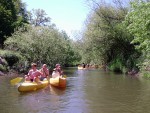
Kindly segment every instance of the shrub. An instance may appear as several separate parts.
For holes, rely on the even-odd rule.
[[[123,66],[123,62],[119,59],[116,59],[114,60],[110,63],[109,68],[111,71],[122,73],[122,72],[125,73],[126,69],[124,65]]]
[[[0,71],[5,72],[3,71],[7,71],[7,69],[5,65],[0,64]]]
[[[25,59],[18,53],[13,51],[5,50],[0,50],[0,57],[1,55],[4,59],[4,64],[3,65],[12,67],[13,65],[17,63],[22,61],[23,60]]]
[[[146,71],[144,72],[143,73],[143,77],[146,78],[150,78],[150,72]]]

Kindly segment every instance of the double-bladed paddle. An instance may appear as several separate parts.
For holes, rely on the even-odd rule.
[[[23,78],[24,77],[18,77],[16,78],[15,78],[10,81],[11,85],[15,85],[19,83],[19,81],[20,83]]]

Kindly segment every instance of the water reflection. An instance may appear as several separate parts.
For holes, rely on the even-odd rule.
[[[150,111],[149,104],[150,100],[149,96],[150,92],[150,80],[146,80],[141,78],[137,78],[119,74],[115,74],[110,72],[105,72],[101,70],[94,69],[88,70],[77,70],[77,68],[70,68],[65,70],[67,77],[67,85],[66,89],[57,89],[56,87],[48,86],[46,88],[38,90],[33,92],[23,93],[19,93],[16,86],[11,86],[9,80],[10,82],[10,77],[0,77],[0,87],[1,85],[0,92],[0,113],[51,113],[55,112],[55,113],[59,112],[64,113],[147,113]]]
[[[50,93],[56,95],[61,95],[65,93],[66,88],[57,88],[55,87],[50,85],[49,87],[50,89]]]

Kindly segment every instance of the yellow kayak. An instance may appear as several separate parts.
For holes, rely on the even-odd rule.
[[[41,83],[32,82],[28,81],[21,83],[18,87],[18,91],[20,92],[24,92],[33,91],[46,87],[48,85],[48,81],[46,80],[42,81],[39,82]]]
[[[65,88],[66,86],[66,78],[62,77],[57,77],[55,78],[50,78],[50,84],[53,86],[60,88]]]

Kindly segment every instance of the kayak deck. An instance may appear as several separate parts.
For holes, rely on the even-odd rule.
[[[48,81],[46,80],[42,81],[39,82],[41,83],[32,82],[28,81],[21,83],[18,87],[18,91],[20,92],[24,92],[33,91],[46,87],[48,85]]]
[[[50,78],[50,84],[53,86],[61,88],[65,88],[66,86],[66,78],[61,77],[57,77],[55,78]]]

